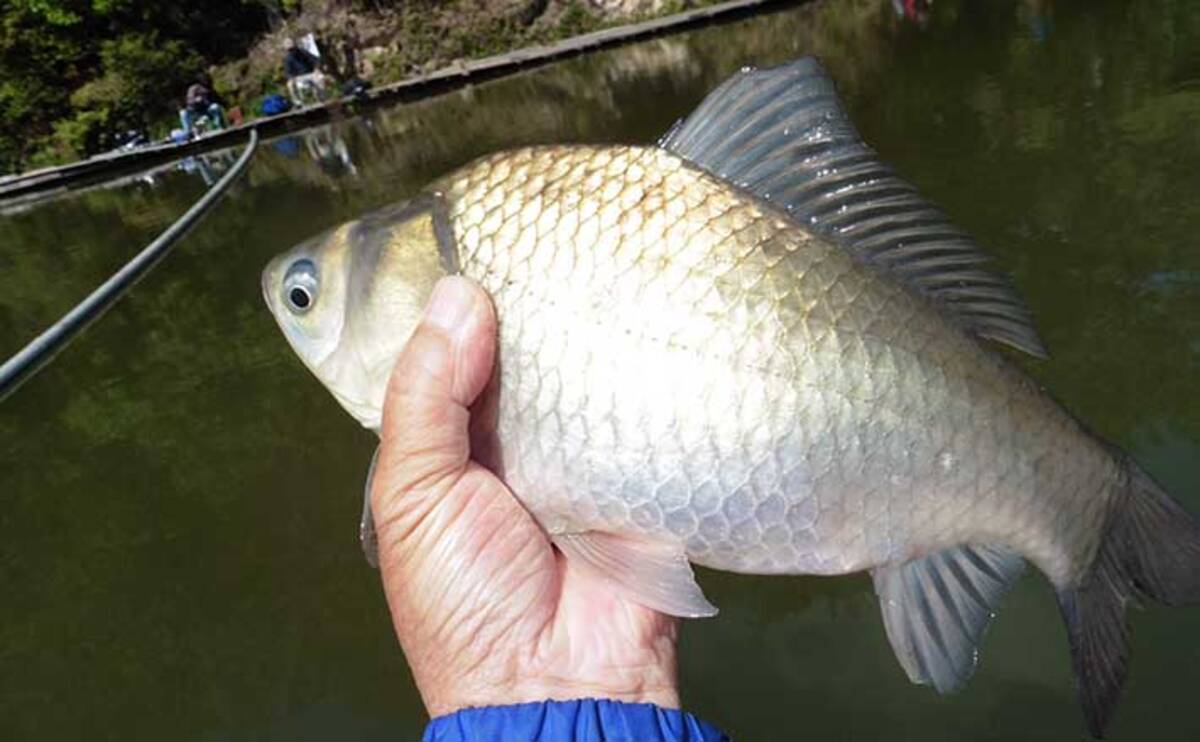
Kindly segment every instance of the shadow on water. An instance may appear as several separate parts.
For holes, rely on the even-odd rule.
[[[944,0],[919,23],[887,0],[823,3],[607,52],[267,144],[244,180],[164,264],[0,410],[0,738],[378,739],[416,736],[425,718],[393,638],[374,574],[363,565],[355,537],[361,482],[373,444],[292,357],[260,301],[259,270],[274,253],[336,224],[412,194],[428,181],[483,153],[531,142],[652,142],[733,70],[814,53],[824,58],[866,139],[995,255],[1029,299],[1054,359],[1029,369],[1094,428],[1133,451],[1156,476],[1200,512],[1200,260],[1199,223],[1200,7],[1190,1]],[[686,626],[681,674],[688,705],[743,738],[1048,740],[1078,737],[1081,726],[1067,670],[1066,643],[1049,589],[1032,576],[1011,596],[983,648],[981,670],[966,691],[946,699],[907,683],[888,647],[866,578],[750,578],[705,571],[700,578],[723,614]],[[123,185],[36,205],[0,216],[0,353],[7,355],[60,314],[191,204],[223,165],[219,156]],[[1135,616],[1137,662],[1112,738],[1194,739],[1200,722],[1188,704],[1200,676],[1197,610],[1155,611]]]

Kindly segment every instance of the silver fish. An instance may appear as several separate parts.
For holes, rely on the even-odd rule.
[[[1044,356],[1023,304],[1005,280],[986,271],[978,247],[878,159],[856,134],[821,66],[809,58],[768,71],[744,70],[721,86],[656,146],[545,146],[493,154],[443,177],[415,199],[336,229],[275,259],[263,273],[263,290],[270,309],[299,357],[362,425],[377,431],[387,376],[437,277],[454,272],[472,277],[492,295],[499,319],[498,451],[490,462],[569,558],[600,573],[645,606],[682,617],[713,615],[688,563],[759,575],[872,573],[890,642],[910,679],[947,691],[961,686],[974,669],[977,645],[996,606],[1029,561],[1057,589],[1089,730],[1102,735],[1124,679],[1128,654],[1125,604],[1145,598],[1173,605],[1200,597],[1200,528],[1125,454],[1093,435],[986,341]]]

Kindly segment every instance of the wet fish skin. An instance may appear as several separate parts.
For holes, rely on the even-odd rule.
[[[430,186],[453,237],[453,253],[436,264],[415,256],[435,254],[432,212],[405,207],[338,230],[317,257],[330,275],[349,266],[342,331],[336,349],[315,371],[366,426],[377,429],[387,374],[434,281],[451,266],[477,281],[492,295],[500,321],[499,459],[505,479],[551,534],[605,531],[681,543],[694,563],[737,572],[839,574],[895,563],[960,543],[1000,543],[1026,555],[1059,585],[1077,579],[1092,557],[1122,475],[1109,452],[1012,365],[965,334],[931,304],[792,223],[786,216],[655,147],[541,147],[489,156]],[[296,255],[288,255],[264,279],[271,286]]]
[[[692,562],[739,572],[839,574],[894,563],[959,543],[1002,543],[1022,552],[1059,583],[1076,578],[1093,554],[1120,473],[1111,456],[1025,377],[961,332],[918,296],[865,270],[843,251],[796,228],[789,220],[659,149],[551,147],[490,156],[434,186],[447,203],[462,272],[480,282],[496,301],[500,328],[501,386],[499,425],[504,477],[551,533],[601,530],[683,542]]]

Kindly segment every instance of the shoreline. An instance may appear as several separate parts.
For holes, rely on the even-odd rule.
[[[803,4],[808,0],[731,0],[722,3],[650,20],[603,29],[544,45],[531,46],[451,65],[437,70],[373,88],[360,97],[343,97],[269,117],[263,117],[186,142],[150,145],[129,151],[103,154],[65,165],[43,168],[0,180],[0,202],[8,202],[53,191],[63,191],[193,155],[235,146],[246,140],[253,129],[264,139],[345,117],[353,117],[373,108],[422,100],[475,84],[511,75],[584,54],[706,26],[734,21],[757,14],[773,12]]]

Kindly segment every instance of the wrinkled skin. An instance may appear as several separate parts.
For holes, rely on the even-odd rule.
[[[383,414],[382,441],[372,496],[378,525],[382,576],[395,627],[427,709],[433,717],[466,707],[551,699],[594,697],[679,706],[675,677],[676,620],[627,601],[608,584],[570,566],[504,484],[495,475],[472,460],[468,432],[472,406],[491,376],[496,330],[490,302],[478,287],[461,278],[448,278],[436,289],[426,320],[420,324],[398,359]]]

